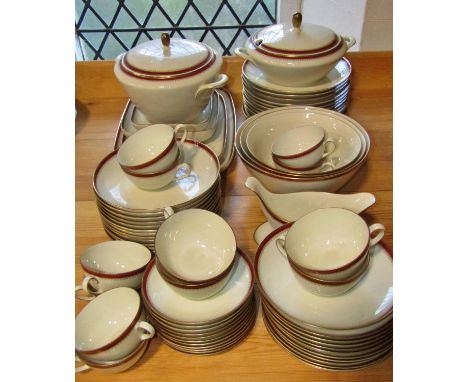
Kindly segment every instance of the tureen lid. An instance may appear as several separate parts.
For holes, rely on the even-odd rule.
[[[180,78],[189,76],[205,70],[214,63],[216,56],[212,49],[202,43],[190,40],[182,39],[171,39],[168,33],[163,33],[160,39],[145,42],[131,49],[120,58],[120,67],[126,73],[139,78],[159,80]]]
[[[276,24],[267,27],[258,32],[251,37],[249,42],[257,51],[268,55],[281,57],[304,58],[304,56],[314,56],[332,53],[340,48],[343,43],[341,37],[327,27],[313,24],[302,24],[302,16],[300,12],[293,14],[292,23]]]

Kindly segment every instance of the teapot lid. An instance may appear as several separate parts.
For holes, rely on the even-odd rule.
[[[203,43],[184,39],[171,39],[168,33],[163,33],[160,39],[145,42],[136,46],[120,57],[120,66],[123,71],[133,76],[144,79],[157,80],[169,80],[186,77],[200,72],[205,70],[214,63],[216,56],[213,50]]]
[[[252,45],[261,53],[273,56],[296,58],[304,58],[304,56],[313,56],[329,54],[339,49],[343,43],[341,37],[329,28],[323,26],[312,24],[302,24],[302,14],[298,12],[293,15],[291,23],[277,24],[272,25],[265,28],[253,35],[250,39],[250,45]]]

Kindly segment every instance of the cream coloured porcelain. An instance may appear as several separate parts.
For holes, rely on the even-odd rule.
[[[209,138],[209,134],[212,133],[213,126],[217,117],[218,103],[218,94],[214,91],[209,102],[205,108],[191,124],[185,124],[185,130],[188,132],[193,133],[187,137],[194,140],[197,137]],[[138,108],[134,107],[130,115],[129,124],[135,131],[139,130],[151,124],[144,115]],[[176,124],[172,124],[171,127],[176,127]]]
[[[148,41],[133,48],[128,52],[117,57],[114,67],[114,73],[132,101],[151,123],[190,123],[196,120],[205,108],[214,90],[224,86],[229,78],[224,74],[219,74],[223,60],[210,48],[202,43],[184,39],[170,39],[168,34],[163,34],[161,39]]]
[[[257,250],[255,267],[256,267],[257,282],[262,294],[277,307],[291,320],[301,327],[312,328],[318,333],[329,335],[351,336],[369,332],[380,327],[390,320],[392,316],[393,300],[393,265],[391,255],[382,245],[378,244],[373,248],[368,271],[358,284],[347,293],[340,296],[329,298],[314,295],[302,287],[299,283],[295,273],[290,266],[288,261],[277,248],[275,239],[287,231],[289,225],[285,225],[269,234]]]
[[[292,23],[279,24],[271,25],[256,33],[247,40],[245,47],[235,49],[236,54],[253,63],[260,68],[269,82],[291,87],[305,87],[310,86],[324,77],[338,62],[343,56],[356,42],[354,38],[338,36],[330,29],[322,26],[311,24],[302,24],[302,16],[299,12],[293,15]]]
[[[211,297],[203,300],[193,300],[177,293],[161,276],[155,266],[149,266],[146,271],[143,279],[142,288],[142,292],[146,302],[145,303],[150,305],[149,309],[155,311],[169,320],[173,320],[183,323],[198,323],[198,325],[218,320],[234,312],[243,304],[244,304],[252,291],[254,280],[253,273],[243,256],[238,256],[239,260],[235,262],[232,272],[232,274],[224,288],[218,293]]]
[[[254,234],[254,239],[257,245],[261,245],[259,244],[274,230],[280,226],[281,226],[281,224],[277,227],[272,224],[268,221],[266,221],[258,226],[255,231]]]
[[[283,134],[297,127],[301,127],[306,125],[319,126],[323,128],[327,137],[334,139],[337,147],[328,160],[334,164],[336,171],[355,161],[361,150],[361,138],[356,130],[357,123],[338,113],[328,110],[314,107],[290,106],[267,111],[256,115],[243,122],[238,131],[245,146],[256,160],[260,164],[266,168],[277,169],[271,154],[274,142]],[[321,172],[318,170],[311,170],[310,174]]]
[[[122,359],[110,362],[102,362],[98,363],[87,360],[85,364],[74,369],[76,373],[82,372],[91,369],[93,369],[99,372],[105,373],[109,373],[113,374],[118,373],[125,371],[129,369],[137,363],[141,358],[147,349],[149,344],[150,340],[145,340],[147,341],[142,341],[135,351],[130,354]],[[77,362],[81,361],[79,357],[75,357]]]
[[[202,287],[196,286],[188,287],[190,286],[177,286],[174,284],[168,282],[169,286],[177,293],[192,300],[203,300],[211,297],[215,295],[221,291],[225,287],[231,276],[232,268],[226,275],[217,281],[213,282],[213,283]]]
[[[253,177],[248,177],[245,183],[246,187],[253,191],[259,198],[263,207],[267,211],[265,215],[272,225],[283,224],[296,221],[305,215],[320,208],[325,208],[334,207],[343,208],[358,214],[363,212],[375,203],[375,197],[372,193],[339,194],[320,192],[304,192],[285,194],[278,194],[268,191],[259,180]]]
[[[219,216],[209,211],[198,209],[188,209],[169,216],[159,228],[156,234],[154,248],[158,258],[168,273],[186,282],[203,282],[218,277],[230,268],[234,262],[236,251],[236,239],[231,227]]]
[[[365,274],[368,268],[369,259],[366,255],[364,263],[360,264],[359,270],[350,278],[337,282],[328,282],[323,280],[312,278],[305,274],[299,272],[293,267],[294,272],[297,280],[302,287],[313,294],[324,297],[335,297],[344,294],[354,287]]]
[[[299,171],[304,170],[309,170],[317,166],[321,160],[333,153],[337,145],[335,140],[331,138],[326,139],[324,130],[318,125],[314,125],[310,124],[294,128],[287,131],[278,136],[274,141],[272,145],[272,156],[274,161],[284,167]]]
[[[139,173],[129,170],[123,169],[125,174],[132,183],[142,190],[153,191],[161,189],[167,186],[174,181],[180,181],[188,177],[192,171],[189,163],[181,163],[183,158],[179,151],[178,156],[169,167],[159,172],[151,173]]]
[[[75,294],[78,299],[87,300],[94,299],[95,296],[113,288],[124,287],[139,289],[145,267],[151,259],[151,253],[147,248],[137,243],[126,241],[107,241],[89,247],[80,254],[80,262],[85,274],[82,284],[76,287]],[[87,292],[90,296],[83,296],[76,293],[80,290]]]
[[[350,62],[346,58],[342,58],[335,66],[335,67],[328,72],[326,76],[312,85],[307,87],[294,87],[286,85],[281,85],[268,81],[263,71],[258,67],[252,63],[247,61],[244,63],[242,73],[245,78],[256,87],[262,89],[268,93],[291,96],[298,95],[307,95],[323,93],[339,87],[349,80],[352,71]]]
[[[309,213],[293,223],[287,234],[276,239],[278,250],[292,262],[295,267],[299,267],[304,273],[312,277],[330,281],[341,281],[353,277],[367,260],[369,249],[377,244],[384,236],[385,228],[380,224],[374,224],[368,227],[365,221],[357,214],[343,208],[322,208]]]
[[[204,144],[187,139],[181,150],[186,161],[190,163],[192,170],[189,176],[181,180],[172,183],[168,186],[155,192],[142,190],[134,185],[127,177],[118,164],[115,151],[111,153],[102,160],[94,174],[94,188],[97,195],[108,204],[117,208],[152,210],[185,203],[202,195],[214,185],[219,175],[219,162],[215,154]]]
[[[184,130],[184,125],[178,125],[174,130],[171,126],[163,124],[154,124],[146,127],[140,130],[124,141],[118,152],[117,159],[120,165],[124,171],[130,171],[139,174],[148,174],[161,172],[168,169],[176,160],[179,154],[179,148],[185,141],[187,134],[185,131],[181,139],[177,141],[175,136],[180,129]]]
[[[108,291],[100,295],[86,305],[78,315],[75,321],[75,350],[80,359],[94,362],[119,360],[133,352],[141,342],[154,337],[155,329],[148,323],[144,321],[144,313],[139,294],[132,288],[119,287]]]

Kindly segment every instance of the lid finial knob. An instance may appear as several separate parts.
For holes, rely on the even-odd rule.
[[[167,33],[162,33],[161,36],[161,41],[165,51],[166,50],[169,48],[170,42],[170,35]]]
[[[302,14],[299,12],[295,12],[292,18],[292,23],[294,28],[300,28],[302,21]]]

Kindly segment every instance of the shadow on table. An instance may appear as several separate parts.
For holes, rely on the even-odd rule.
[[[75,101],[75,106],[77,114],[76,113],[75,122],[75,135],[76,135],[80,132],[87,122],[89,118],[89,110],[86,105],[78,101]]]

